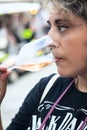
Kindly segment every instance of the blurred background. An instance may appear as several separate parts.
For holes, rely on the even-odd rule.
[[[18,53],[20,49],[23,45],[28,43],[35,39],[36,39],[42,36],[47,34],[49,29],[49,28],[46,23],[48,14],[47,13],[45,9],[44,11],[41,7],[41,5],[38,1],[34,0],[0,0],[0,64],[1,64],[7,61],[11,61],[16,58]],[[13,70],[10,76],[9,77],[9,81],[10,83],[15,81],[20,75],[25,73],[25,71],[19,70]]]
[[[24,45],[30,42],[35,39],[39,38],[47,34],[49,30],[49,28],[46,23],[48,16],[48,15],[47,11],[42,9],[41,4],[39,1],[35,0],[0,0],[0,64],[1,64],[7,61],[11,61],[15,59],[13,58],[16,58],[18,53],[23,45]],[[37,72],[31,72],[18,69],[14,69],[11,73],[8,80],[7,92],[1,107],[2,107],[2,116],[4,129],[7,127],[10,122],[12,118],[18,110],[26,95],[39,80],[39,79],[52,73],[56,73],[57,72],[56,68],[55,63],[52,64],[47,66],[41,70]]]

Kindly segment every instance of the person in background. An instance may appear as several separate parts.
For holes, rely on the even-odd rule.
[[[24,24],[24,29],[22,33],[22,38],[24,39],[25,43],[29,43],[30,41],[34,40],[36,34],[35,33],[32,29],[31,30],[30,23],[28,21],[25,26]]]
[[[29,93],[25,99],[17,114],[16,114],[11,123],[6,130],[87,130],[87,1],[85,0],[47,0],[46,5],[48,5],[49,13],[49,17],[47,22],[50,28],[48,34],[51,38],[53,40],[53,44],[50,47],[56,60],[55,61],[60,76],[55,82],[43,101],[39,104],[42,94],[46,85],[51,78],[54,74],[48,76],[41,79]],[[5,95],[6,90],[7,78],[10,73],[11,72],[8,72],[6,68],[2,67],[0,67],[0,103],[2,103],[2,101]],[[2,125],[0,125],[1,126],[0,130],[2,130]]]

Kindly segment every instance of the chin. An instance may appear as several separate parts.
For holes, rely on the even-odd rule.
[[[76,77],[75,76],[74,74],[62,71],[59,71],[58,69],[58,74],[62,77],[70,77],[68,78],[72,77]]]

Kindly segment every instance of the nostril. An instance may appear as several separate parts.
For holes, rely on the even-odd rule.
[[[52,51],[57,47],[53,44],[51,44],[50,46],[49,44],[50,51]]]

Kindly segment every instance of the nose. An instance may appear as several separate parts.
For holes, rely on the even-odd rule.
[[[54,32],[52,28],[50,28],[49,32],[48,30],[48,35],[52,40],[53,42],[54,40],[54,35],[53,37],[54,33],[52,32]]]
[[[58,33],[58,32],[55,31],[55,29],[51,28],[48,33],[48,35],[52,40],[52,44],[54,48],[58,48],[60,45],[60,37]]]

